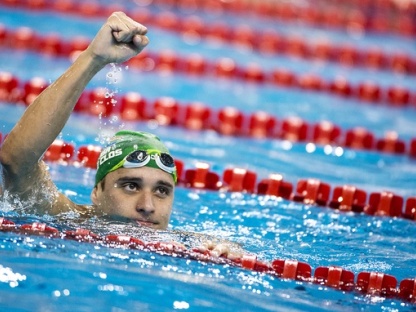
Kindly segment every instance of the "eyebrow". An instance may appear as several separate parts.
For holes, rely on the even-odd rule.
[[[143,179],[139,177],[133,176],[135,177],[123,176],[125,177],[121,177],[115,181],[118,184],[126,182],[134,182],[138,184],[143,184]],[[158,180],[155,184],[159,186],[164,186],[169,188],[172,189],[174,188],[173,184],[164,180]]]

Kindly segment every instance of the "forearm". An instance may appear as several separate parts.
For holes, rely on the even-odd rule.
[[[42,155],[59,134],[67,121],[74,107],[85,87],[92,78],[104,65],[100,62],[92,57],[88,51],[84,51],[65,73],[40,94],[35,100],[27,109],[22,117],[9,134],[3,144],[1,154],[1,160],[4,165],[12,164],[17,168],[29,168],[39,161]]]
[[[38,163],[43,154],[62,130],[82,92],[92,77],[108,63],[122,63],[139,53],[149,42],[146,36],[147,29],[121,12],[117,12],[112,14],[101,28],[85,51],[81,53],[77,59],[64,74],[39,95],[35,101],[29,106],[22,117],[6,138],[0,150],[0,161],[7,181],[17,185],[23,180],[36,181],[41,172],[37,172],[29,177],[26,172],[38,169]]]

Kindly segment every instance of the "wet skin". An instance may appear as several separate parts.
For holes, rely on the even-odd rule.
[[[103,190],[100,183],[92,190],[91,197],[93,204],[99,212],[112,216],[117,216],[133,220],[139,225],[149,227],[155,229],[167,229],[173,205],[175,184],[171,175],[159,169],[148,167],[137,168],[129,169],[122,168],[110,173],[104,178],[105,184]]]

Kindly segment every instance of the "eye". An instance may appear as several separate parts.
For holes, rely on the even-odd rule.
[[[138,184],[130,182],[126,183],[125,183],[121,185],[121,188],[124,190],[128,192],[134,192],[138,190],[139,188]]]
[[[157,186],[155,190],[155,193],[160,197],[164,197],[162,198],[168,197],[171,193],[171,189],[165,186]]]

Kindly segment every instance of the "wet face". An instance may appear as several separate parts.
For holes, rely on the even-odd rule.
[[[139,225],[157,229],[166,229],[168,225],[172,208],[174,196],[174,182],[171,175],[159,169],[148,167],[129,169],[122,168],[111,172],[104,178],[105,182],[104,188],[99,185],[92,190],[91,198],[93,203],[99,211],[105,214],[127,218],[134,221]]]

